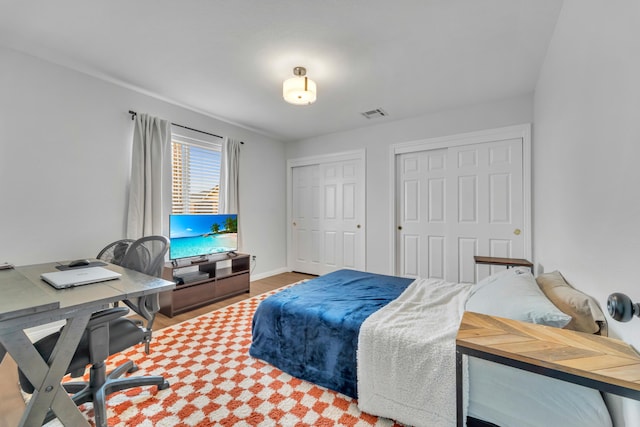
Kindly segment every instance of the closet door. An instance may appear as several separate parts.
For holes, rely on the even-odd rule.
[[[317,163],[290,167],[291,184],[289,262],[291,270],[312,274],[325,274],[343,268],[365,270],[365,187],[364,156],[351,159],[341,159],[334,161],[320,159]]]
[[[396,157],[396,165],[399,201],[397,217],[399,220],[397,245],[398,250],[397,267],[400,275],[411,277],[428,277],[444,279],[446,265],[447,205],[446,190],[448,186],[447,149],[440,149],[404,154]]]
[[[401,275],[415,277],[432,277],[454,282],[466,282],[473,283],[487,275],[490,271],[479,270],[472,259],[474,255],[524,258],[526,253],[526,244],[523,233],[524,223],[523,152],[522,139],[517,138],[400,154],[396,156],[397,185],[396,192],[400,197],[396,217],[399,221],[396,244],[398,255],[395,268]]]
[[[320,222],[321,213],[320,200],[320,168],[318,164],[292,168],[292,197],[291,216],[292,220],[291,235],[292,270],[312,274],[320,274],[320,241],[321,237]]]
[[[364,244],[364,182],[361,161],[342,161],[320,165],[322,194],[321,199],[322,218],[321,223],[322,237],[321,248],[322,252],[321,263],[321,275],[342,268],[348,268],[364,270],[365,266],[364,255],[365,251]]]
[[[447,259],[452,261],[448,263],[446,276],[451,278],[455,281],[473,283],[487,275],[487,272],[478,271],[473,259],[474,255],[525,258],[525,243],[522,231],[524,227],[523,182],[523,161],[521,140],[515,139],[467,146],[449,148],[449,159],[455,184],[449,188],[449,198],[451,207],[447,222],[450,226]]]

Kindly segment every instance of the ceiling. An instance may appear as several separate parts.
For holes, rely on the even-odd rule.
[[[133,0],[32,0],[0,0],[0,44],[133,88],[205,114],[287,142],[468,105],[479,104],[533,92],[563,0]],[[293,106],[282,100],[282,81],[292,76],[294,66],[304,66],[318,87],[318,102],[308,106]],[[367,120],[360,113],[377,108],[383,108],[389,116]]]

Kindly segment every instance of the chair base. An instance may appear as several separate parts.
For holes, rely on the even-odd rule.
[[[136,372],[138,368],[132,361],[128,361],[115,369],[107,375],[105,366],[103,362],[93,365],[90,370],[90,378],[89,382],[70,382],[62,384],[64,388],[69,394],[73,394],[72,399],[77,406],[79,406],[87,402],[93,402],[93,406],[95,417],[95,423],[96,427],[107,427],[106,397],[114,392],[135,387],[156,385],[158,390],[164,390],[171,385],[161,376],[154,376],[132,377],[120,378],[123,374]],[[44,424],[56,418],[55,414],[50,410],[44,421]]]

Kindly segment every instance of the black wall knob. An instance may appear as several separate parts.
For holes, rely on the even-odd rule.
[[[613,319],[623,322],[628,322],[634,315],[639,316],[640,314],[640,307],[637,303],[633,303],[627,295],[620,293],[613,293],[608,297],[607,304],[607,310]]]

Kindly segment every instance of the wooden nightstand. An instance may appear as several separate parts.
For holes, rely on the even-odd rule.
[[[476,264],[497,265],[501,266],[505,266],[509,268],[517,266],[522,266],[530,268],[532,273],[534,273],[534,265],[529,261],[525,259],[509,258],[494,257],[480,256],[474,256],[474,260]]]
[[[634,399],[640,401],[640,355],[628,344],[620,340],[551,327],[469,312],[465,312],[460,325],[456,340],[457,421],[458,426],[464,426],[462,400],[462,354],[479,358],[606,392]]]

